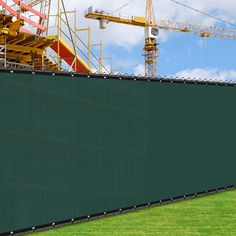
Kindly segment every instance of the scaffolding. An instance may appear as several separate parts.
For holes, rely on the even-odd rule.
[[[7,63],[6,50],[6,44],[2,45],[0,45],[0,66],[6,68],[7,67]]]
[[[37,37],[33,34],[24,32],[18,30],[24,25],[24,20],[19,20],[13,21],[11,16],[0,13],[0,62],[1,60],[0,66],[6,68],[10,67],[19,68],[32,68],[36,70],[42,70],[46,68],[48,70],[55,70],[55,66],[44,54],[45,49],[49,47],[54,43],[53,39],[46,38],[41,36]]]
[[[90,27],[81,29],[78,29],[76,23],[76,10],[70,12],[75,14],[75,30],[72,29],[69,21],[68,14],[69,13],[65,8],[64,0],[58,0],[57,27],[57,36],[48,36],[49,21],[51,2],[51,0],[0,0],[0,27],[0,68],[21,69],[28,70],[51,71],[62,71],[62,60],[68,64],[70,71],[82,73],[92,73],[97,67],[94,63],[95,59],[99,64],[99,72],[107,71],[105,67],[102,64],[102,59],[97,57],[91,52],[90,37],[91,31]],[[80,31],[88,31],[88,43],[87,45],[81,40],[77,34]],[[53,49],[49,52],[56,53],[57,61],[52,60],[46,51],[49,48]],[[77,44],[78,41],[86,48],[86,54]],[[25,25],[32,26],[31,27],[24,27]],[[93,62],[91,59],[93,56]]]

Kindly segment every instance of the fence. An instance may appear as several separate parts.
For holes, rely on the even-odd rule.
[[[235,85],[223,83],[219,84],[187,81],[135,79],[103,76],[25,72],[1,71],[0,78],[0,104],[1,110],[0,125],[0,231],[2,235],[41,228],[88,218],[169,200],[214,190],[228,186],[233,186],[236,182],[236,94]]]

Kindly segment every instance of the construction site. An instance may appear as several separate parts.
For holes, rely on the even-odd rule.
[[[0,0],[0,105],[1,109],[0,126],[0,236],[12,235],[30,232],[100,217],[177,201],[235,188],[236,180],[236,140],[235,136],[236,126],[236,95],[235,90],[236,82],[225,80],[163,77],[159,74],[160,44],[159,36],[162,31],[195,35],[201,39],[216,38],[224,40],[236,40],[236,29],[161,19],[157,17],[154,0],[143,1],[143,15],[124,16],[119,12],[134,1],[121,3],[117,10],[99,9],[89,4],[83,12],[83,18],[96,23],[97,30],[105,35],[107,27],[116,25],[136,27],[144,33],[142,37],[142,46],[137,53],[142,58],[143,74],[128,74],[121,64],[118,70],[116,60],[104,53],[105,44],[98,35],[94,35],[90,25],[81,25],[77,9],[70,9],[69,1],[61,0]],[[232,23],[177,1],[171,0],[171,2],[225,24]],[[124,62],[126,56],[122,54]]]
[[[58,1],[57,14],[51,13],[51,0],[24,1],[16,0],[11,1],[1,1],[1,68],[59,72],[66,71],[85,74],[94,73],[117,74],[111,68],[104,67],[104,60],[113,58],[105,58],[103,54],[103,43],[100,39],[96,45],[91,43],[91,27],[78,28],[77,9],[71,10],[66,8],[63,1]],[[132,16],[124,18],[117,11],[114,13],[107,10],[100,10],[94,9],[92,5],[86,10],[84,15],[87,19],[91,19],[99,21],[100,29],[104,31],[108,24],[111,23],[123,24],[138,27],[145,29],[143,50],[140,48],[140,56],[144,55],[145,77],[153,78],[158,76],[157,68],[158,56],[158,36],[160,30],[181,32],[194,34],[198,35],[202,38],[221,38],[229,40],[236,40],[236,30],[206,26],[198,24],[192,24],[176,21],[156,19],[152,1],[146,1],[146,12],[145,16]],[[83,41],[77,34],[82,31],[87,32],[87,40]],[[99,46],[99,55],[95,55],[92,49]],[[118,72],[121,74],[126,72],[121,70]]]

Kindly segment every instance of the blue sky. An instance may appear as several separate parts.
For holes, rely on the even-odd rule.
[[[228,40],[211,38],[207,39],[202,39],[196,35],[180,33],[177,33],[165,42],[160,42],[159,48],[158,67],[158,71],[160,75],[175,75],[177,72],[188,69],[201,68],[205,69],[214,68],[222,71],[227,70],[232,70],[236,69],[236,62],[234,59],[234,55],[236,52],[236,42]],[[119,46],[113,46],[111,45],[105,48],[105,55],[109,56],[113,54],[115,67],[118,69],[123,65],[128,73],[133,73],[134,68],[143,63],[144,59],[142,53],[143,44],[141,43],[131,49],[130,51]],[[121,62],[123,60],[128,61],[127,66]]]
[[[234,56],[236,53],[236,41],[215,38],[201,39],[198,35],[194,35],[187,33],[182,33],[162,31],[160,34],[159,43],[158,74],[165,76],[179,76],[214,79],[229,80],[236,79],[236,63]],[[101,39],[104,43],[104,57],[113,57],[113,69],[120,71],[122,66],[124,72],[130,74],[134,73],[136,74],[143,73],[144,67],[143,49],[144,39],[144,31],[142,28],[111,23],[108,25],[106,30],[100,30],[97,21],[86,19],[84,17],[84,12],[88,7],[92,5],[96,8],[114,11],[129,0],[118,0],[114,1],[102,0],[88,0],[76,3],[72,0],[70,6],[67,6],[67,10],[72,10],[76,7],[78,11],[78,25],[81,27],[91,26],[92,30],[92,43],[98,43]],[[220,26],[226,28],[234,29],[233,26],[222,24],[211,18],[194,12],[178,5],[168,0],[154,0],[155,11],[158,19],[172,20],[190,23],[194,23],[212,26]],[[181,2],[205,12],[235,23],[236,23],[236,1],[228,0],[223,1],[211,0],[200,0],[196,1],[190,0],[178,0]],[[132,17],[134,15],[145,16],[145,0],[136,0],[131,2],[128,6],[122,9],[121,14]],[[78,35],[86,42],[87,41],[85,32]],[[110,61],[106,60],[104,62],[107,68],[110,68]],[[98,50],[93,48],[93,52],[98,56]],[[73,17],[70,17],[72,23]]]

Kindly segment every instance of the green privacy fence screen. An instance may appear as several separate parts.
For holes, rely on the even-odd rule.
[[[69,75],[37,74],[2,71],[0,75],[0,224],[0,234],[64,221],[81,217],[189,194],[236,184],[236,88],[232,86],[222,86],[188,83],[155,82],[99,78],[83,76],[73,77]]]

